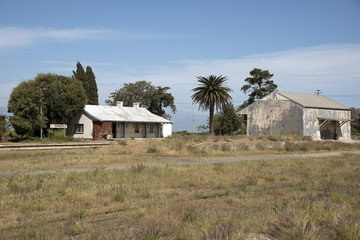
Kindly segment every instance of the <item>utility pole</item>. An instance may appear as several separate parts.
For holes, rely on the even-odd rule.
[[[194,108],[194,103],[191,105],[193,105],[193,109],[192,120],[192,129],[193,137],[195,135],[194,132],[194,126],[195,120],[194,115],[195,115],[194,111],[195,113]]]
[[[42,139],[43,133],[42,123],[43,119],[42,103],[42,98],[41,96],[40,103],[40,109],[41,119],[40,134],[40,139]]]
[[[315,90],[315,94],[317,95],[321,95],[319,94],[322,93],[320,89],[316,89],[318,90]]]

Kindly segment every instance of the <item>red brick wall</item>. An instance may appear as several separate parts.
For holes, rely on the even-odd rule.
[[[94,121],[93,124],[93,139],[101,139],[103,136],[103,134],[107,134],[105,133],[111,134],[111,128],[112,122],[106,122]]]

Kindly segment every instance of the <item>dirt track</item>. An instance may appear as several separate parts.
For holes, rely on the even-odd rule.
[[[349,154],[359,154],[360,156],[360,151],[345,151],[341,152],[329,152],[319,153],[297,154],[272,155],[254,156],[241,157],[221,158],[212,158],[205,160],[203,159],[171,158],[172,162],[168,163],[146,164],[142,164],[149,167],[156,166],[172,166],[195,165],[207,164],[224,163],[231,163],[243,161],[264,160],[287,159],[302,159],[315,158],[326,157],[341,156]],[[120,164],[122,165],[109,166],[78,168],[73,168],[56,171],[49,170],[45,171],[41,171],[25,172],[16,174],[0,173],[0,177],[4,178],[10,177],[14,175],[32,175],[51,174],[63,172],[83,172],[92,171],[98,169],[110,170],[117,169],[125,169],[130,168],[134,164]]]

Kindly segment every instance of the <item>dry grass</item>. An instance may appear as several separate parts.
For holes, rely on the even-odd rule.
[[[191,160],[195,158],[198,160],[205,159],[212,157],[223,157],[246,156],[276,154],[301,153],[305,153],[328,151],[337,151],[360,150],[360,143],[353,144],[331,141],[322,142],[310,141],[297,142],[295,141],[277,142],[273,140],[295,140],[288,138],[248,138],[241,136],[237,137],[183,136],[176,135],[172,137],[164,139],[146,139],[133,141],[133,140],[120,141],[109,146],[99,148],[85,149],[61,150],[42,150],[36,151],[32,150],[22,151],[0,151],[0,173],[15,173],[45,171],[55,171],[67,169],[86,168],[98,168],[104,166],[112,166],[157,163],[172,163],[178,158]],[[249,147],[250,142],[253,147]]]
[[[340,157],[305,159],[287,159],[267,161],[249,161],[227,164],[221,163],[205,165],[147,167],[144,163],[166,161],[173,156],[208,157],[213,155],[226,156],[237,154],[259,154],[260,150],[214,150],[203,152],[187,148],[201,140],[171,138],[164,141],[143,140],[140,145],[133,141],[92,150],[30,151],[0,153],[0,168],[9,170],[19,168],[23,171],[27,169],[59,169],[77,166],[94,166],[124,163],[132,164],[131,168],[120,170],[105,170],[99,169],[81,173],[67,172],[37,175],[15,175],[9,178],[0,178],[0,238],[31,239],[236,239],[244,239],[251,234],[262,234],[275,239],[281,239],[278,234],[297,231],[298,235],[318,236],[316,231],[321,229],[326,239],[357,239],[360,228],[358,222],[360,211],[360,155],[346,154]],[[268,150],[262,154],[275,151],[282,153],[305,150],[278,149]],[[339,238],[348,234],[355,238]]]

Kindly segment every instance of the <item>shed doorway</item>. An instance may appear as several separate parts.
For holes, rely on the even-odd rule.
[[[342,137],[341,126],[341,122],[335,119],[319,119],[320,135],[321,139],[327,140],[325,139],[331,139],[336,140]]]

